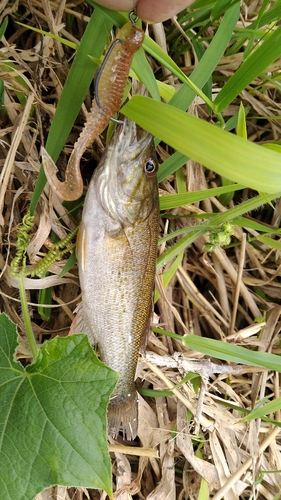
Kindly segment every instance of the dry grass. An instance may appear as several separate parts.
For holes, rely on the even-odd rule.
[[[173,395],[159,398],[141,398],[139,440],[131,454],[127,442],[126,455],[111,442],[113,477],[117,492],[114,498],[124,500],[129,498],[159,500],[208,498],[208,492],[203,497],[206,479],[211,499],[237,500],[241,499],[274,500],[281,490],[281,474],[265,473],[261,481],[255,485],[261,471],[281,471],[281,461],[279,428],[266,421],[239,422],[241,415],[232,405],[249,410],[266,395],[270,399],[279,397],[279,374],[256,368],[205,362],[204,355],[189,350],[177,341],[150,333],[146,356],[141,359],[138,368],[138,384],[156,390],[171,390]],[[1,286],[0,306],[18,326],[21,337],[20,358],[29,358],[25,338],[19,296],[15,281],[9,276],[9,264],[15,252],[16,232],[28,208],[40,166],[40,145],[44,143],[71,61],[72,51],[59,43],[15,25],[15,19],[49,29],[69,39],[80,38],[91,10],[80,1],[69,3],[66,9],[63,1],[55,14],[49,8],[52,2],[29,0],[19,3],[1,2],[0,17],[10,14],[10,25],[0,53],[2,61],[14,61],[13,69],[1,65],[0,76],[4,82],[4,107],[1,112],[0,149]],[[181,334],[188,332],[230,342],[263,351],[280,353],[278,338],[280,327],[280,254],[265,245],[254,246],[247,242],[244,235],[255,235],[254,231],[236,227],[234,240],[240,244],[225,250],[218,248],[214,253],[206,253],[203,248],[204,238],[197,240],[185,253],[181,265],[165,291],[159,275],[156,282],[161,295],[155,308],[154,323]],[[79,283],[76,265],[63,279],[58,277],[66,261],[61,261],[51,267],[51,276],[40,280],[26,278],[33,329],[40,343],[58,334],[66,336],[73,317],[73,311],[79,300]],[[36,213],[36,221],[28,251],[30,264],[34,265],[50,245],[50,229],[61,238],[66,234],[59,217],[70,230],[78,223],[46,187]],[[193,206],[187,206],[170,211],[177,219],[160,220],[162,234],[191,223],[184,215],[226,210],[216,198]],[[245,105],[250,106],[253,113],[280,116],[280,96],[269,85],[266,92],[251,95],[245,90],[241,97]],[[187,190],[197,190],[220,185],[220,178],[205,172],[202,166],[190,161],[183,169]],[[86,491],[58,487],[45,490],[37,499],[106,499],[105,493],[96,491]],[[280,120],[271,120],[263,128],[258,122],[249,124],[249,139],[265,135],[268,141],[280,138]],[[46,287],[46,280],[52,291],[51,319],[44,322],[37,312],[38,289]],[[274,212],[267,206],[252,216],[276,228],[280,225],[281,205],[277,200]],[[224,57],[217,69],[217,76],[234,73],[239,62],[236,56]],[[196,392],[190,380],[177,386],[188,372],[198,372],[202,377],[200,391]],[[83,109],[64,152],[68,154],[84,122]],[[173,175],[160,185],[160,194],[175,193],[175,179]],[[150,30],[162,48],[167,49],[163,28],[158,26]],[[188,52],[182,62],[189,73],[194,62],[194,55]],[[204,106],[196,99],[192,112],[202,117],[206,114]],[[65,26],[66,12],[76,19],[70,35]],[[165,159],[170,153],[169,149],[162,144],[158,154]],[[225,112],[229,116],[237,112],[238,100]],[[94,160],[100,157],[101,142],[94,145]],[[252,196],[246,189],[232,204]],[[24,108],[18,99],[18,91],[27,98]],[[256,317],[263,321],[268,310],[266,325],[253,323]],[[163,71],[163,77],[175,86],[177,82]],[[92,154],[90,150],[83,161],[83,168]],[[151,456],[142,455],[142,448],[150,450]],[[281,421],[278,412],[271,417]],[[88,95],[85,104],[91,103]]]

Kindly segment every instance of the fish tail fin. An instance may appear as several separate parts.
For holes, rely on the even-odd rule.
[[[121,428],[123,432],[123,438],[129,440],[133,440],[136,438],[138,431],[138,398],[135,390],[133,395],[128,399],[123,401],[116,397],[110,403],[108,409],[108,431],[113,437],[117,437]]]

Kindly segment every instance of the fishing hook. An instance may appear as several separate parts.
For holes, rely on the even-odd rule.
[[[128,14],[129,19],[131,22],[131,23],[135,25],[137,22],[139,18],[133,9],[131,12],[130,10],[129,16]]]

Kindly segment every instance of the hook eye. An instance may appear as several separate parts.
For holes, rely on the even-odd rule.
[[[135,25],[137,22],[139,18],[133,9],[131,12],[130,10],[129,16],[128,14],[129,19],[131,22],[131,23]]]

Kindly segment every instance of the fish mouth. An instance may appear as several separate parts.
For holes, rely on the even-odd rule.
[[[98,180],[98,190],[102,206],[112,219],[119,222],[124,227],[129,226],[133,226],[137,220],[144,219],[151,203],[155,203],[150,195],[153,190],[153,184],[145,174],[146,159],[150,158],[154,155],[152,135],[138,126],[135,122],[125,118],[123,123],[116,128],[104,153],[103,159],[99,165],[96,176]]]
[[[114,139],[115,137],[115,147],[118,155],[122,153],[127,160],[133,160],[137,158],[141,152],[142,152],[151,144],[152,138],[151,134],[140,127],[134,122],[125,117],[122,124],[119,125],[115,132]]]

